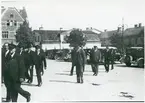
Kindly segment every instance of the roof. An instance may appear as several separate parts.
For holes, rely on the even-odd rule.
[[[34,30],[34,33],[38,33],[43,35],[42,38],[44,41],[47,40],[59,40],[58,35],[60,32],[60,30]],[[87,37],[87,41],[100,41],[99,34],[96,33],[91,31],[84,30],[83,32],[86,36]],[[63,30],[61,31],[61,35],[67,36],[66,35],[68,36],[70,34],[71,30]]]
[[[129,36],[143,34],[144,36],[144,27],[136,27],[132,28],[129,28],[124,31],[124,36]]]
[[[83,31],[82,31],[86,36],[87,37],[87,41],[100,41],[99,34],[96,33],[92,31],[85,30]]]
[[[99,38],[108,38],[112,36],[117,33],[117,30],[111,30],[113,31],[108,31],[100,33],[101,35],[100,34],[101,37]]]
[[[43,35],[42,38],[44,40],[59,40],[58,35],[60,32],[60,31],[61,30],[35,30],[32,32],[36,33],[40,33],[38,34]],[[63,32],[65,31],[61,31],[62,32]]]
[[[3,14],[5,10],[9,10],[7,14],[4,15],[8,16],[8,14],[13,13],[15,13],[11,10],[15,10],[18,14],[18,15],[22,16],[20,17],[23,18],[25,21],[27,17],[27,13],[24,7],[22,8],[24,9],[18,9],[14,7],[8,7],[7,9],[3,7],[2,9],[1,7],[1,14]]]

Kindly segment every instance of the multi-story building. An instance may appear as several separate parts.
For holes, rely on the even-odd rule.
[[[24,21],[27,20],[27,14],[25,9],[23,6],[23,9],[19,10],[14,7],[9,7],[7,8],[1,7],[1,26],[2,34],[1,32],[2,36],[2,44],[7,43],[5,42],[12,43],[16,43],[16,37],[15,39],[16,32],[17,30]]]

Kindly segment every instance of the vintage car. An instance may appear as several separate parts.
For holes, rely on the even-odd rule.
[[[131,66],[133,64],[137,65],[139,67],[144,67],[144,48],[142,47],[129,47],[131,48],[127,48],[126,51],[126,55],[124,61],[124,62],[126,65],[127,66]]]

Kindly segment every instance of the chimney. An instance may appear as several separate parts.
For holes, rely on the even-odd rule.
[[[135,24],[134,26],[136,29],[137,25],[137,24]]]
[[[142,25],[140,22],[138,27],[141,27]]]
[[[107,29],[105,29],[104,32],[107,32]]]

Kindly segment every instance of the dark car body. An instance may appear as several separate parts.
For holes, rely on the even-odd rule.
[[[130,65],[135,64],[139,67],[144,67],[144,48],[142,47],[129,47],[131,48],[127,48],[126,51],[126,55],[124,61],[124,62],[126,65],[127,66],[132,66]]]

